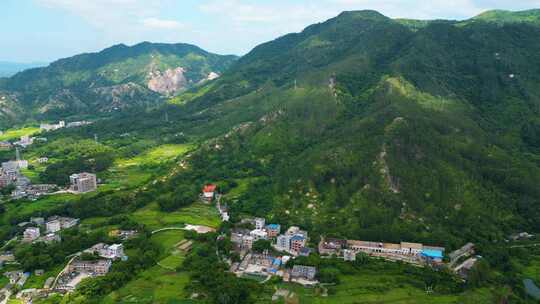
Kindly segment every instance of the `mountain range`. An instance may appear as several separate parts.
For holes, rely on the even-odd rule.
[[[248,189],[235,203],[229,202],[234,214],[254,214],[273,218],[285,224],[296,223],[315,231],[336,236],[397,241],[405,239],[443,245],[455,246],[469,240],[495,242],[516,231],[540,231],[540,62],[540,10],[521,12],[491,11],[465,21],[391,19],[375,11],[352,11],[260,45],[241,58],[215,55],[189,45],[168,45],[144,43],[131,47],[118,45],[96,54],[84,54],[52,63],[49,67],[29,70],[2,81],[4,116],[35,117],[112,111],[133,106],[155,106],[155,110],[126,114],[94,124],[91,132],[107,138],[112,130],[168,141],[176,133],[202,144],[193,154],[191,169],[181,170],[157,192],[173,190],[180,183],[195,184],[227,178],[246,182]]]
[[[53,62],[47,67],[29,69],[8,78],[0,79],[0,90],[4,107],[0,115],[6,120],[15,121],[28,118],[51,118],[100,112],[109,112],[125,108],[157,105],[163,97],[172,96],[194,86],[216,78],[236,60],[236,56],[221,56],[207,52],[195,46],[186,44],[164,44],[144,42],[130,47],[122,44],[113,46],[98,53],[83,54]]]

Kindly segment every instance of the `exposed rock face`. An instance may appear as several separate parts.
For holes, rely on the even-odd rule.
[[[165,72],[155,71],[149,73],[149,80],[147,85],[149,89],[155,92],[166,95],[171,95],[184,89],[185,89],[188,84],[188,82],[184,74],[185,73],[185,69],[181,67],[178,67],[174,69],[167,69]]]
[[[214,72],[210,72],[206,79],[207,81],[208,79],[208,81],[216,79],[220,77],[220,75]]]

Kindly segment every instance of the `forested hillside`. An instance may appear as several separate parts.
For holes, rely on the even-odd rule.
[[[100,52],[83,54],[53,62],[47,67],[31,69],[19,73],[9,78],[0,79],[0,89],[3,97],[12,98],[16,106],[25,110],[23,114],[15,111],[16,107],[9,107],[10,115],[2,115],[0,123],[5,124],[8,118],[20,118],[21,114],[26,118],[48,119],[65,117],[71,115],[104,113],[132,107],[146,107],[160,104],[162,96],[173,96],[187,89],[216,78],[235,60],[236,56],[223,56],[210,53],[192,45],[184,44],[157,44],[145,42],[131,47],[122,44],[111,47]]]
[[[538,231],[540,227],[539,159],[540,29],[534,22],[500,23],[488,21],[462,22],[428,22],[421,29],[370,11],[344,13],[324,23],[311,26],[301,33],[288,35],[260,46],[242,58],[220,79],[199,91],[186,94],[188,102],[175,119],[178,129],[197,137],[209,138],[231,131],[194,155],[191,168],[170,182],[171,189],[180,182],[233,179],[247,183],[250,190],[231,205],[237,214],[271,214],[278,222],[300,222],[316,231],[343,236],[391,240],[410,239],[453,246],[468,240],[501,241],[510,233],[523,230]]]

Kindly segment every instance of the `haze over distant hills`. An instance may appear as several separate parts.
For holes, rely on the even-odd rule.
[[[8,77],[12,76],[17,73],[23,71],[27,69],[46,66],[49,63],[42,62],[24,63],[12,62],[4,61],[0,61],[0,77]]]

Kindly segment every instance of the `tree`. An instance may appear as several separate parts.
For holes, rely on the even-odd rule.
[[[327,268],[324,268],[320,270],[318,275],[319,279],[322,283],[335,283],[335,284],[339,283],[339,278],[340,272],[338,269],[331,267]]]
[[[271,242],[267,240],[261,239],[256,241],[255,241],[252,246],[252,250],[260,253],[265,251],[266,250],[270,250],[271,248]]]
[[[480,287],[484,285],[488,282],[491,275],[491,270],[489,265],[486,261],[482,259],[475,263],[475,264],[468,274],[468,278],[467,285],[474,287]]]

